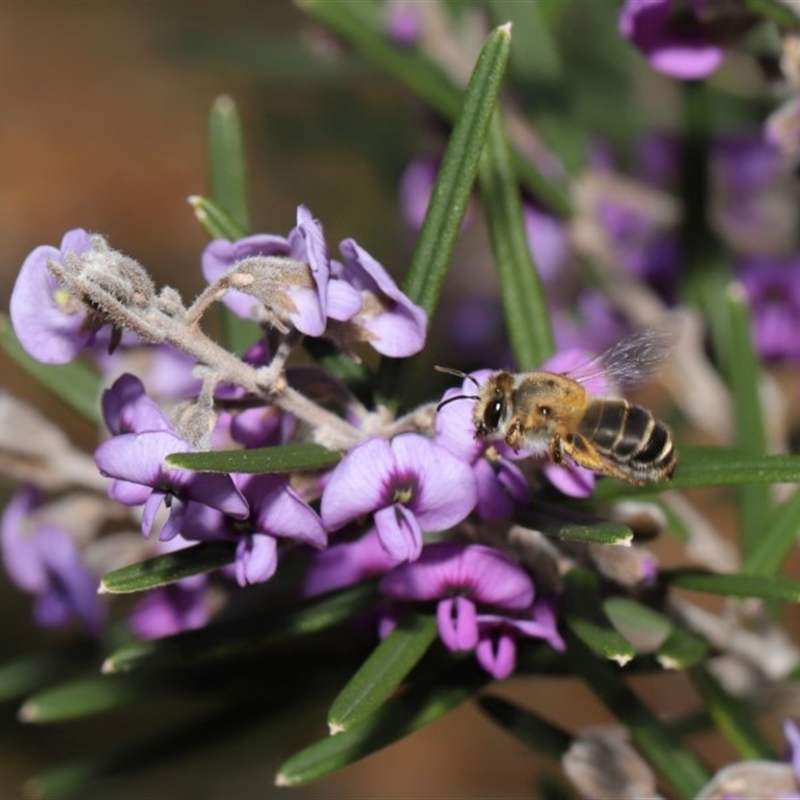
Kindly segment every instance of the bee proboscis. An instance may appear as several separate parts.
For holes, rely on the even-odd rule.
[[[646,408],[623,399],[592,395],[583,384],[600,377],[619,387],[640,381],[667,353],[672,333],[661,329],[649,329],[624,339],[599,356],[575,369],[560,374],[543,370],[520,373],[499,370],[481,384],[471,376],[449,369],[440,370],[472,380],[478,388],[477,395],[459,395],[445,400],[438,408],[456,399],[476,400],[473,416],[476,437],[488,442],[503,441],[515,451],[523,449],[534,455],[547,454],[554,463],[561,465],[568,459],[580,466],[636,485],[671,478],[677,463],[677,455],[669,428]]]

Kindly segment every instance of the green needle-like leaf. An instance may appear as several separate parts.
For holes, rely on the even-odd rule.
[[[524,225],[518,183],[505,133],[501,114],[498,110],[493,117],[480,174],[480,184],[488,222],[492,248],[496,265],[509,336],[518,367],[523,370],[532,370],[538,367],[553,353],[553,341],[548,308],[543,289],[533,258]]]
[[[437,636],[437,626],[435,618],[423,616],[413,616],[402,621],[387,638],[382,641],[333,702],[328,715],[328,722],[331,733],[339,733],[357,726],[373,715],[396,690],[411,670],[427,651]]]
[[[568,541],[592,544],[615,545],[629,545],[633,538],[633,531],[624,524],[602,519],[570,509],[561,509],[553,505],[548,505],[542,502],[529,509],[522,510],[515,519],[520,525],[537,530],[548,536]]]
[[[684,748],[671,730],[663,724],[625,683],[617,670],[611,665],[594,657],[588,647],[567,630],[567,654],[573,673],[581,677],[586,684],[627,729],[635,746],[653,765],[673,787],[677,797],[694,798],[702,786],[708,782],[710,776],[693,754]]]
[[[673,628],[673,623],[669,618],[645,605],[629,598],[614,596],[603,600],[603,609],[615,627],[619,631],[634,644],[638,652],[651,652],[658,648],[669,636]]]
[[[563,615],[567,625],[593,652],[604,658],[613,660],[622,665],[634,658],[635,652],[633,647],[613,626],[602,606],[599,590],[599,579],[595,574],[585,569],[576,568],[569,571],[564,578]]]
[[[572,743],[572,735],[534,713],[504,699],[493,695],[484,695],[478,699],[478,704],[482,711],[503,728],[520,741],[538,751],[560,760]]]
[[[0,703],[17,700],[56,680],[60,680],[97,663],[97,649],[94,643],[79,642],[72,643],[66,647],[31,656],[21,658],[0,664]]]
[[[680,625],[674,624],[670,634],[657,650],[656,657],[659,663],[666,669],[685,669],[701,662],[705,659],[709,651],[709,645],[702,637],[690,630]]]
[[[462,663],[441,674],[437,680],[414,685],[386,703],[363,724],[334,736],[318,741],[287,759],[278,770],[276,786],[297,786],[316,780],[387,746],[438,719],[472,696],[491,679],[487,674],[471,663]]]
[[[339,454],[314,443],[306,442],[273,447],[238,450],[170,454],[166,460],[167,467],[180,468],[204,472],[259,474],[268,473],[284,473],[328,468],[338,463],[341,458]]]
[[[156,640],[134,642],[123,646],[110,655],[103,666],[103,671],[107,673],[127,672],[136,669],[166,669],[246,656],[285,646],[294,639],[307,636],[350,621],[354,615],[374,606],[376,589],[370,584],[363,584],[337,593],[312,600],[294,612],[278,615],[268,620],[247,618],[213,625]]]
[[[796,489],[793,495],[780,506],[771,519],[763,525],[760,537],[752,545],[742,565],[742,572],[751,575],[769,576],[777,574],[781,566],[796,545],[800,528],[800,489]]]
[[[8,355],[27,372],[60,400],[73,409],[93,424],[100,421],[99,405],[100,385],[100,376],[82,361],[77,360],[61,365],[44,364],[31,357],[21,346],[14,332],[7,314],[0,314],[0,344]]]
[[[101,593],[122,594],[142,591],[170,584],[188,577],[205,573],[233,562],[235,553],[235,544],[224,542],[211,542],[199,544],[159,556],[112,571],[103,578],[100,588]]]
[[[768,576],[737,574],[721,574],[689,569],[679,569],[660,573],[663,579],[668,586],[706,593],[740,597],[758,597],[763,599],[796,602],[800,602],[800,581]]]
[[[215,99],[210,112],[208,125],[209,147],[209,168],[212,196],[216,204],[227,212],[232,219],[244,230],[250,229],[250,218],[247,199],[246,172],[241,126],[237,108],[232,98],[226,94]]]
[[[20,709],[19,718],[25,722],[46,723],[63,722],[104,712],[142,697],[145,691],[141,684],[125,677],[103,676],[96,675],[64,683],[40,692],[27,700]]]
[[[242,238],[249,232],[243,227],[226,211],[211,199],[197,195],[188,197],[188,201],[192,208],[197,219],[211,238],[221,238],[235,240]]]
[[[729,694],[711,673],[704,666],[697,666],[688,671],[695,687],[703,698],[706,707],[717,727],[734,747],[743,759],[753,759],[776,760],[776,753],[754,723],[752,710],[741,700]]]
[[[412,258],[404,289],[409,298],[419,304],[431,315],[437,304],[442,283],[466,209],[501,86],[510,48],[511,34],[509,26],[501,26],[490,33],[482,49],[464,96],[462,106],[446,148],[422,228]]]
[[[353,44],[355,48],[447,119],[454,120],[461,106],[460,92],[437,65],[418,52],[394,45],[386,34],[384,18],[377,10],[379,6],[357,0],[297,0],[297,5],[344,39]],[[558,216],[567,217],[572,213],[570,201],[563,189],[545,178],[533,163],[516,151],[513,156],[516,170],[531,192],[549,209]]]
[[[598,499],[615,499],[623,496],[652,493],[666,490],[723,486],[732,486],[753,483],[800,482],[800,456],[787,455],[752,456],[737,450],[728,450],[717,447],[682,447],[680,453],[680,461],[674,477],[668,482],[653,483],[640,487],[634,487],[611,480],[604,480],[598,484],[594,496]]]

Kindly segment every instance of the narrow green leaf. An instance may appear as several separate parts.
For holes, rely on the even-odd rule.
[[[248,618],[216,624],[156,640],[134,642],[124,645],[110,655],[102,667],[105,673],[127,672],[136,669],[162,669],[193,665],[223,659],[231,659],[286,646],[287,642],[316,633],[350,621],[354,615],[375,605],[376,588],[370,584],[362,584],[334,594],[313,599],[293,612],[276,616],[270,620]]]
[[[103,578],[100,587],[100,593],[122,594],[142,591],[170,584],[188,577],[208,572],[234,562],[235,544],[224,542],[200,543],[177,551],[160,555],[147,560],[120,568],[109,573]]]
[[[0,664],[0,703],[17,700],[56,680],[61,679],[92,664],[96,664],[97,650],[94,643],[78,642],[67,646],[31,656],[20,658]]]
[[[363,724],[339,734],[316,742],[287,759],[278,770],[276,786],[296,786],[311,782],[359,760],[393,743],[438,719],[472,696],[491,679],[486,673],[471,663],[462,663],[439,676],[437,680],[414,685],[387,702]]]
[[[678,797],[694,797],[710,778],[706,770],[691,752],[685,749],[669,727],[660,721],[630,688],[625,684],[617,670],[611,665],[594,657],[588,647],[567,630],[567,654],[573,673],[581,677],[586,684],[627,729],[636,748],[663,776],[672,787]]]
[[[544,719],[538,715],[507,700],[493,695],[484,695],[478,699],[478,707],[493,720],[517,739],[539,752],[545,753],[555,759],[560,760],[572,743],[572,737],[568,732]]]
[[[478,170],[481,156],[501,86],[510,48],[511,36],[509,26],[503,26],[491,32],[485,41],[463,98],[463,102],[445,151],[422,228],[415,247],[404,288],[407,295],[431,316],[437,304],[443,279],[455,244]]]
[[[328,722],[331,733],[338,733],[352,728],[362,723],[376,712],[380,707],[396,690],[411,670],[427,651],[437,636],[436,618],[417,615],[402,620],[390,635],[380,643],[336,698],[331,706],[328,716]]]
[[[754,542],[742,565],[742,573],[765,576],[776,575],[785,560],[796,546],[800,529],[800,489],[796,489],[792,496],[783,503],[762,529],[761,537]]]
[[[166,466],[204,472],[237,473],[251,474],[280,473],[321,469],[333,466],[341,460],[341,455],[314,443],[303,442],[273,447],[238,450],[170,454],[166,459]]]
[[[709,645],[702,637],[690,630],[680,625],[674,624],[669,635],[656,652],[656,657],[659,663],[666,669],[686,669],[705,660],[709,652]]]
[[[660,574],[668,586],[706,593],[742,597],[758,597],[763,599],[796,602],[800,601],[800,581],[768,576],[737,574],[720,574],[690,569],[679,569],[677,570],[664,571]]]
[[[41,691],[24,702],[18,715],[22,722],[49,723],[68,721],[104,712],[128,703],[143,696],[145,691],[141,684],[127,678],[93,675],[64,683]]]
[[[746,0],[747,7],[754,13],[771,20],[776,24],[789,30],[796,31],[800,28],[800,19],[794,9],[779,0]]]
[[[537,530],[548,536],[574,542],[609,545],[629,545],[633,538],[633,531],[624,524],[598,518],[573,509],[561,508],[543,503],[537,503],[534,507],[521,511],[514,520],[522,526]]]
[[[766,431],[759,393],[760,375],[759,361],[753,346],[751,335],[751,320],[743,287],[737,284],[727,286],[725,297],[729,330],[727,344],[729,351],[725,361],[730,363],[727,373],[727,379],[731,387],[734,405],[736,445],[752,456],[764,456],[767,451]],[[742,549],[746,556],[757,543],[763,532],[764,521],[768,518],[770,511],[769,487],[763,483],[742,486],[739,497]]]
[[[498,23],[510,21],[514,27],[516,44],[511,51],[511,66],[516,76],[530,84],[534,80],[560,81],[562,77],[562,65],[555,38],[548,22],[546,4],[538,3],[520,3],[515,0],[489,0],[493,19]]]
[[[99,399],[101,384],[99,374],[82,361],[77,360],[61,365],[44,364],[31,357],[21,346],[14,332],[7,314],[0,314],[0,344],[8,355],[38,382],[62,401],[93,424],[100,421]]]
[[[488,223],[491,242],[510,341],[518,367],[523,370],[532,370],[540,366],[553,352],[553,341],[548,308],[540,278],[536,269],[524,225],[518,184],[500,112],[496,111],[492,119],[484,157],[480,171],[480,185]]]
[[[297,0],[297,5],[337,34],[355,46],[357,50],[415,94],[419,98],[447,119],[454,120],[461,106],[460,92],[451,82],[440,68],[419,52],[394,45],[386,35],[383,17],[375,11],[380,7],[357,0]],[[518,175],[542,204],[558,216],[567,217],[572,213],[570,201],[565,191],[545,178],[535,165],[515,150],[513,158]]]
[[[247,199],[246,172],[241,126],[236,104],[229,95],[221,95],[213,102],[209,116],[208,126],[209,148],[209,166],[211,193],[216,204],[227,212],[230,216],[243,230],[250,229],[250,218]]]
[[[668,617],[643,604],[629,598],[614,596],[603,600],[603,609],[616,629],[620,631],[635,646],[637,653],[652,652],[665,642],[673,630],[673,623]]]
[[[644,494],[676,489],[696,488],[754,483],[800,482],[800,456],[786,455],[750,456],[738,450],[713,447],[687,447],[680,449],[680,460],[674,477],[669,482],[653,483],[639,488],[605,479],[598,484],[594,496],[598,499],[613,499],[624,496]]]
[[[777,756],[767,740],[754,723],[752,710],[741,700],[728,693],[712,674],[704,666],[695,666],[689,672],[692,682],[700,694],[709,713],[718,728],[733,746],[743,759],[760,760],[776,760]]]
[[[235,240],[245,237],[248,231],[232,218],[229,214],[212,200],[201,196],[189,196],[188,201],[194,212],[197,219],[211,238],[219,238]]]
[[[599,578],[587,569],[574,568],[564,576],[564,592],[562,600],[562,613],[568,627],[596,654],[604,658],[613,660],[622,666],[635,657],[634,647],[613,626],[602,606],[599,590]]]

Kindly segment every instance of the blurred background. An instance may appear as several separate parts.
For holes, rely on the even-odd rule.
[[[107,235],[112,245],[142,261],[160,284],[170,282],[189,299],[203,287],[198,260],[207,239],[187,204],[187,196],[206,191],[206,122],[211,101],[224,92],[234,97],[243,118],[255,229],[283,234],[293,226],[297,203],[306,203],[323,222],[329,242],[352,235],[396,275],[405,269],[412,240],[398,212],[397,185],[409,158],[431,150],[431,130],[418,106],[397,86],[351,55],[335,59],[336,45],[314,28],[290,2],[44,2],[0,2],[0,292],[4,309],[19,266],[35,245],[58,244],[64,231],[80,226]],[[474,797],[510,798],[532,796],[542,762],[468,705],[403,742],[314,785],[297,790],[275,790],[272,785],[275,768],[290,752],[326,733],[322,708],[314,720],[287,720],[280,738],[268,733],[231,738],[224,747],[199,750],[148,771],[102,784],[93,797]],[[0,797],[18,797],[23,780],[45,766],[110,743],[131,722],[123,714],[59,726],[19,725],[14,707],[1,708]],[[573,730],[608,718],[595,699],[576,682],[509,680],[500,690]],[[49,647],[56,635],[37,631],[30,620],[30,601],[0,576],[0,662]],[[48,416],[65,421],[71,437],[90,444],[95,433],[75,416],[59,407],[7,359],[0,355],[4,387],[31,400]],[[691,707],[692,695],[681,677],[665,674],[638,684],[655,709],[678,713]],[[667,118],[674,98],[661,82],[654,93],[645,76],[638,91],[658,117]],[[607,94],[607,113],[636,116],[638,110]],[[723,497],[709,500],[724,515]],[[709,752],[715,743],[699,742]],[[174,714],[166,707],[154,714]]]

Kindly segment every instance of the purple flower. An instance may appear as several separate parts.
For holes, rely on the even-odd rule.
[[[418,353],[424,345],[427,320],[424,310],[409,300],[400,290],[383,266],[352,239],[344,239],[339,247],[343,260],[341,265],[333,261],[334,272],[339,279],[360,292],[362,302],[360,310],[347,320],[343,326],[344,338],[367,342],[380,353],[392,357],[405,357]]]
[[[346,348],[353,341],[366,341],[384,355],[403,357],[419,352],[425,341],[426,313],[406,297],[383,267],[351,238],[340,242],[342,262],[332,261],[329,256],[321,225],[303,205],[297,211],[297,225],[286,238],[264,235],[253,236],[234,242],[216,239],[207,246],[202,261],[204,276],[211,282],[217,280],[238,263],[256,256],[283,256],[292,260],[301,271],[283,285],[259,290],[271,294],[279,308],[270,310],[281,318],[285,317],[300,332],[310,336],[329,335]],[[265,298],[229,288],[223,299],[236,314],[262,322]],[[302,264],[308,265],[308,274],[302,274]]]
[[[374,526],[356,541],[335,544],[313,555],[304,579],[302,592],[305,597],[315,596],[354,584],[385,573],[398,564],[398,561],[390,557],[383,546]]]
[[[743,262],[739,270],[739,277],[743,285],[751,307],[752,325],[756,348],[763,359],[795,359],[800,357],[800,259],[766,259],[752,258]]]
[[[174,432],[170,423],[156,402],[149,397],[140,379],[132,374],[124,373],[102,394],[101,403],[104,420],[110,432],[115,435],[151,431],[165,431]]]
[[[181,531],[184,538],[202,540],[232,540],[237,542],[235,569],[236,580],[241,586],[270,580],[277,567],[278,539],[285,538],[320,548],[326,545],[327,537],[319,517],[289,486],[285,478],[275,475],[260,474],[251,476],[237,475],[233,479],[250,509],[248,518],[233,517],[201,503],[189,503]]]
[[[321,513],[323,522],[329,530],[337,530],[350,522],[368,514],[372,514],[381,543],[391,557],[397,560],[416,560],[422,551],[422,533],[443,531],[463,520],[475,506],[476,498],[475,482],[469,465],[425,437],[410,433],[395,437],[391,442],[381,438],[368,439],[350,452],[330,474],[322,496]]]
[[[129,614],[128,622],[135,635],[142,639],[155,639],[202,627],[210,618],[212,610],[205,576],[196,576],[201,579],[188,579],[150,590],[134,607]]]
[[[514,668],[516,651],[515,638],[520,635],[546,639],[557,649],[563,649],[563,644],[556,630],[552,604],[549,600],[534,607],[534,586],[527,573],[500,551],[481,545],[467,545],[452,543],[435,543],[425,547],[417,563],[397,566],[381,580],[380,587],[383,594],[395,600],[407,602],[437,601],[437,622],[440,637],[447,648],[453,651],[475,650],[482,665],[497,678],[507,677]]]
[[[712,8],[709,0],[626,0],[619,19],[619,29],[621,34],[633,42],[643,53],[654,69],[676,78],[688,80],[705,78],[720,65],[724,56],[717,25],[714,20],[708,20],[706,12]]]
[[[413,3],[399,2],[391,2],[388,7],[387,32],[394,43],[402,47],[412,47],[418,43],[421,33],[421,24],[418,10]]]
[[[84,229],[74,229],[65,234],[59,248],[47,245],[39,246],[28,255],[23,264],[12,291],[10,302],[10,318],[16,335],[24,349],[34,358],[45,363],[62,364],[73,360],[84,347],[94,340],[94,331],[88,323],[86,307],[66,292],[46,267],[50,260],[61,262],[71,253],[79,256],[91,247],[91,236]]]
[[[191,500],[209,506],[238,519],[245,519],[250,514],[247,502],[237,488],[229,475],[192,472],[187,470],[166,468],[163,463],[169,454],[194,451],[183,439],[168,431],[149,431],[118,435],[100,445],[95,452],[95,461],[101,474],[118,480],[111,486],[112,492],[121,486],[120,481],[148,488],[142,520],[142,530],[146,537],[151,531],[156,513],[164,503],[169,510],[169,518],[159,533],[162,540],[168,540],[179,534],[185,510],[184,503]],[[110,495],[127,506],[141,503],[140,494],[131,495],[126,491]]]
[[[475,649],[478,662],[496,679],[501,680],[512,675],[516,666],[516,640],[521,637],[544,639],[555,650],[561,652],[565,651],[565,644],[558,631],[555,610],[557,604],[553,595],[537,600],[525,614],[515,617],[492,614],[478,614],[477,619],[479,630],[479,640]]]
[[[12,581],[21,589],[36,596],[34,614],[37,622],[44,627],[62,627],[77,618],[90,634],[99,635],[105,621],[105,609],[97,593],[98,581],[88,570],[76,543],[66,530],[51,523],[36,521],[35,512],[42,505],[37,490],[29,487],[18,491],[8,504],[0,520],[0,546],[5,568]]]

